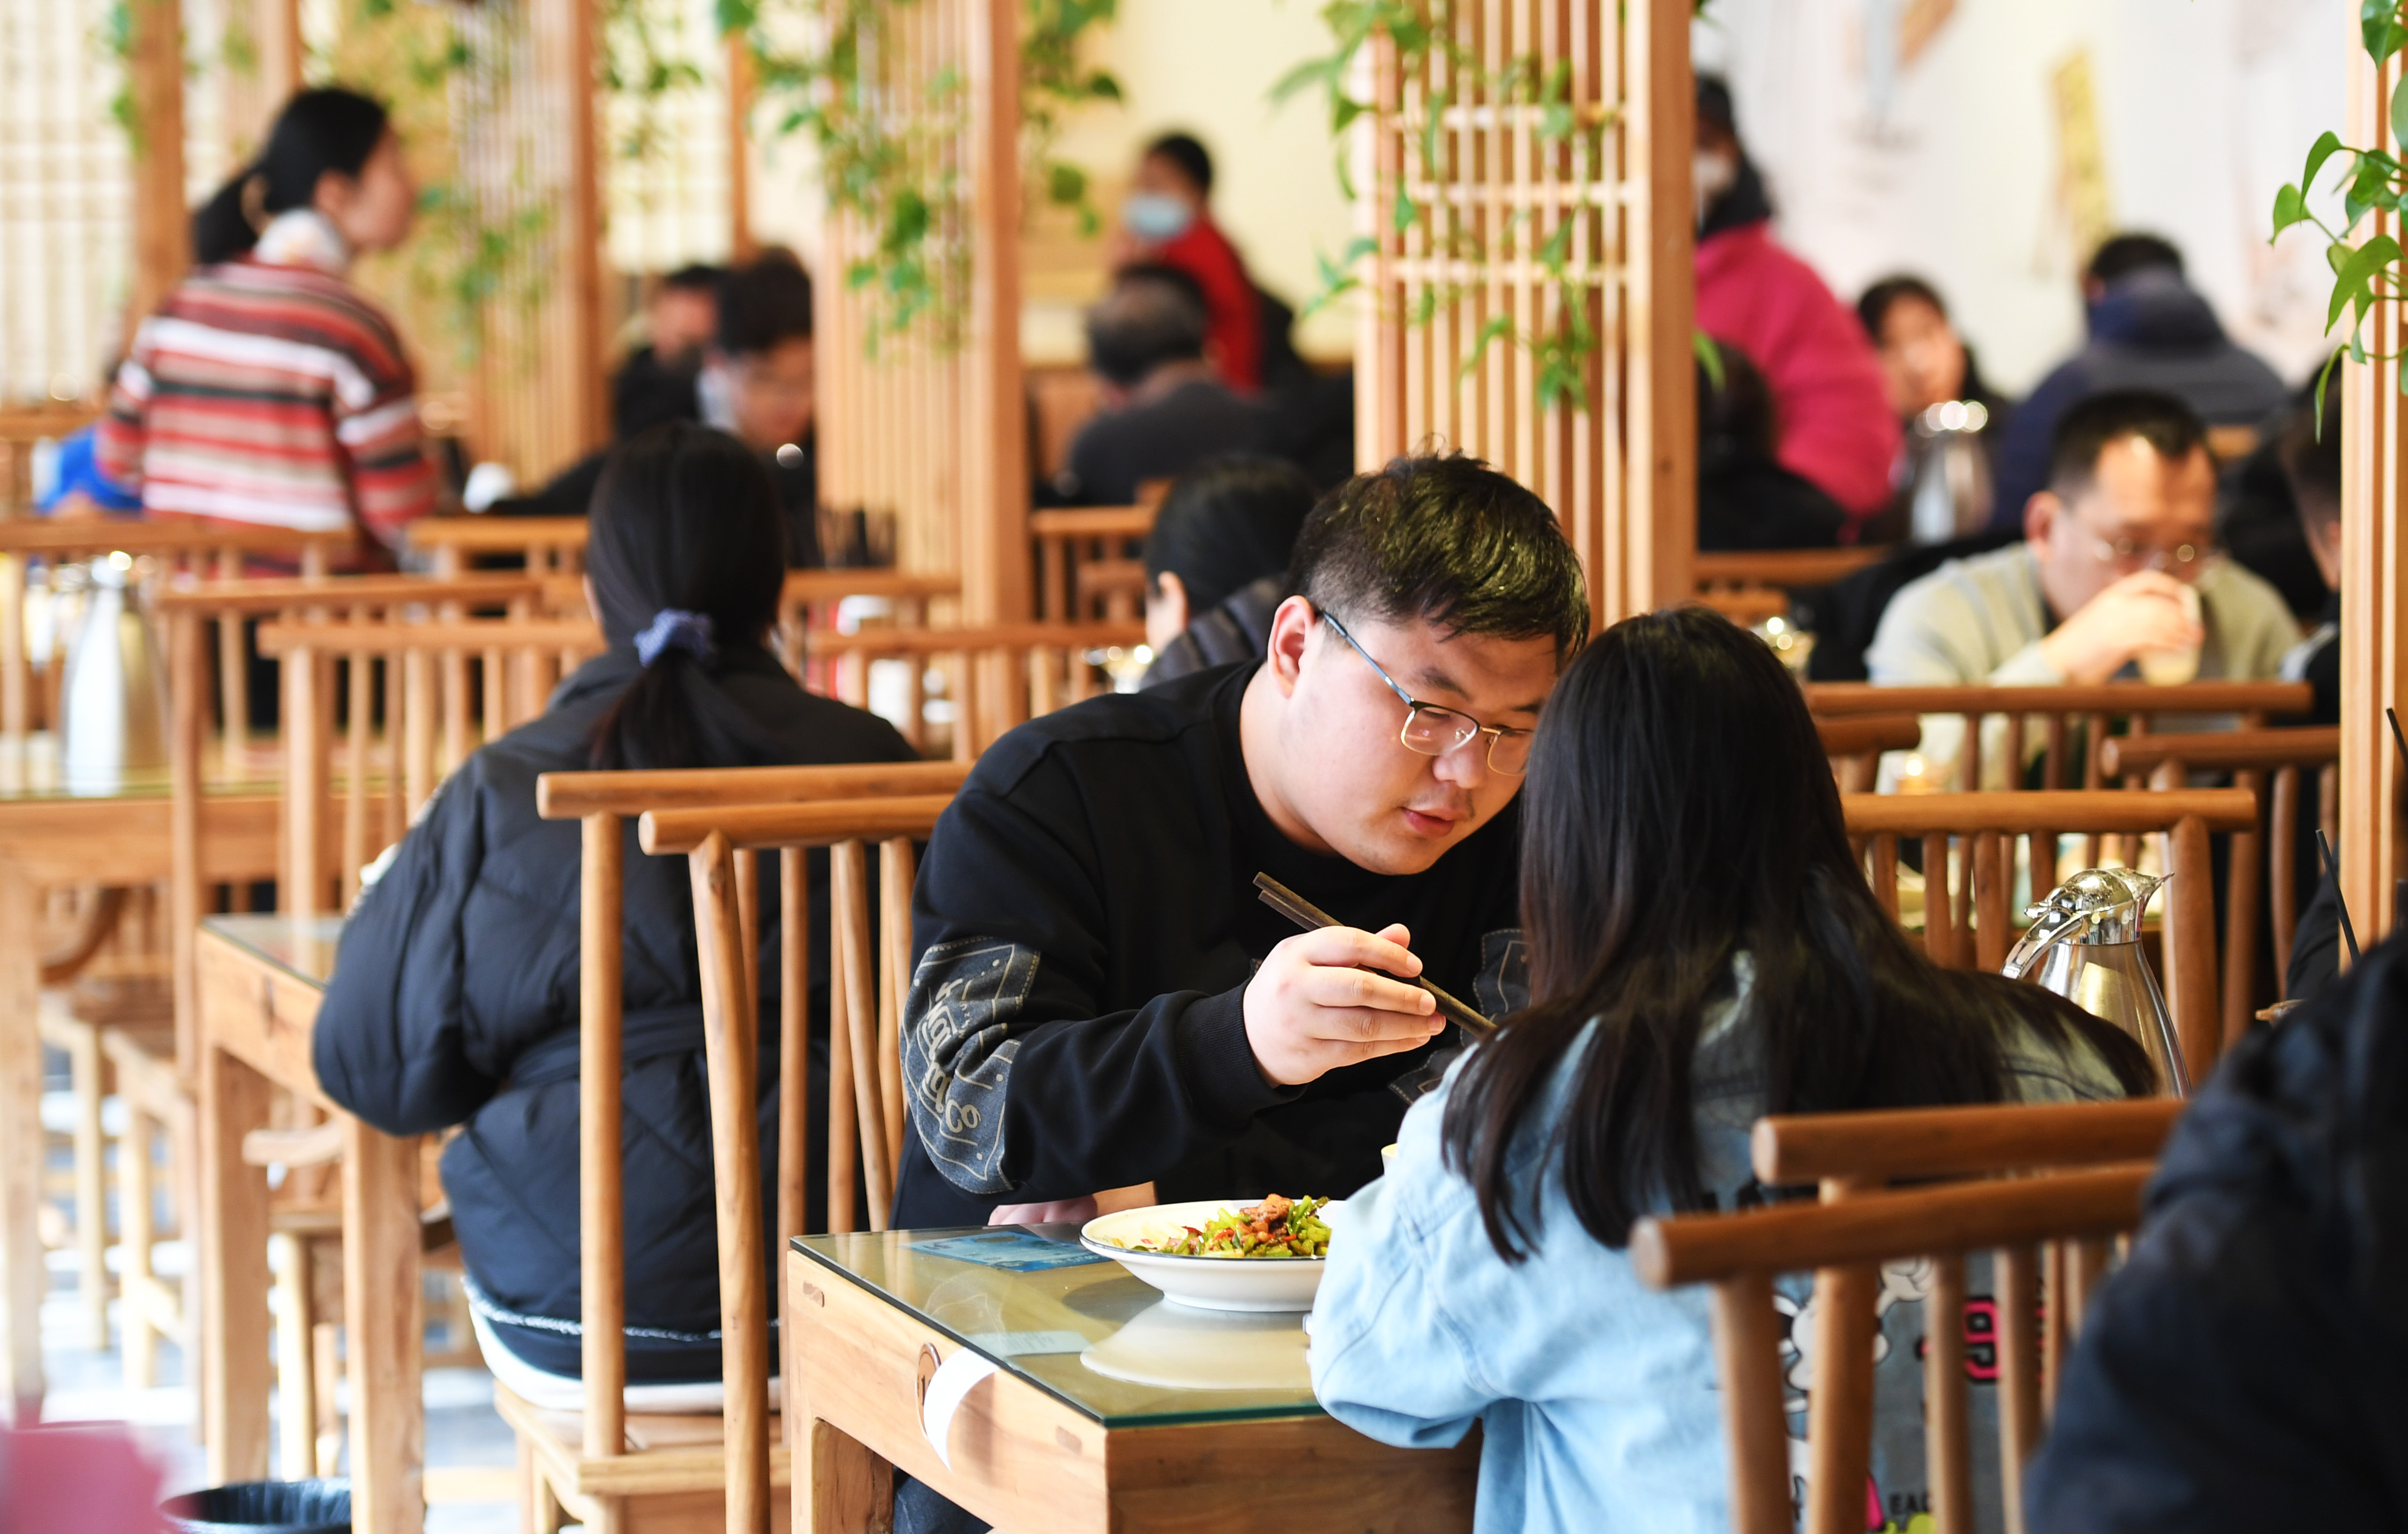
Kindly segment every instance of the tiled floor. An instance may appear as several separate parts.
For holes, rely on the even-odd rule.
[[[45,1421],[124,1421],[162,1470],[169,1495],[205,1484],[205,1465],[197,1436],[197,1403],[176,1347],[161,1344],[158,1386],[139,1393],[124,1386],[118,1351],[94,1349],[88,1317],[77,1296],[78,1277],[72,1252],[50,1252],[51,1291],[43,1307],[44,1359],[49,1387],[42,1413]],[[430,1470],[510,1469],[516,1464],[512,1433],[494,1411],[491,1376],[480,1368],[430,1369],[424,1382],[426,1462]],[[516,1534],[516,1510],[509,1501],[439,1501],[428,1508],[427,1534]],[[176,1252],[169,1246],[160,1252],[162,1271],[171,1268]],[[64,1170],[65,1146],[52,1141],[53,1159]],[[45,1120],[55,1117],[54,1104],[45,1101]]]

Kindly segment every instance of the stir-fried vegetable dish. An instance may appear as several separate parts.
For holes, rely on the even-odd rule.
[[[1331,1229],[1316,1214],[1330,1200],[1307,1196],[1293,1200],[1272,1193],[1257,1205],[1232,1212],[1225,1209],[1202,1227],[1186,1226],[1178,1237],[1117,1243],[1127,1249],[1170,1255],[1229,1258],[1326,1257]]]

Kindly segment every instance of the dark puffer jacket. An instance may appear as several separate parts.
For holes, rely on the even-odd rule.
[[[315,1033],[315,1071],[334,1100],[387,1133],[416,1134],[466,1125],[442,1156],[442,1174],[476,1304],[514,1353],[541,1370],[580,1373],[579,1030],[580,824],[537,817],[537,775],[586,766],[590,731],[638,672],[630,648],[591,660],[560,687],[544,716],[476,752],[447,780],[349,919]],[[629,822],[624,863],[623,1129],[630,1381],[714,1380],[719,1374],[717,1257],[696,944],[685,859],[645,856]],[[804,691],[764,651],[729,652],[713,666],[717,684],[782,748],[772,760],[795,764],[913,760],[909,745],[881,718]],[[774,1027],[764,1030],[761,1070],[765,1222],[775,1213],[777,1049]],[[777,1017],[776,878],[762,880],[761,1015]],[[824,1100],[825,1016],[824,934],[813,934],[813,1095]],[[824,910],[824,859],[813,861],[814,910]]]
[[[2128,1263],[2100,1292],[2064,1376],[2051,1438],[2030,1471],[2030,1527],[2055,1534],[2240,1534],[2284,1528],[2408,1529],[2408,940],[2391,940],[2272,1030],[2251,1036],[2218,1071],[2179,1124],[2146,1196],[2144,1221]]]

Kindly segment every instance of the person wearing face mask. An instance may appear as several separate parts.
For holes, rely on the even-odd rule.
[[[1735,346],[1755,361],[1771,388],[1780,425],[1778,459],[1783,465],[1818,485],[1851,518],[1842,541],[1851,541],[1887,504],[1900,432],[1885,398],[1881,368],[1861,328],[1810,266],[1772,240],[1769,227],[1772,212],[1762,180],[1738,137],[1729,89],[1718,78],[1698,77],[1694,181],[1699,217],[1695,258],[1697,326],[1708,334]]]
[[[1920,277],[1900,274],[1875,282],[1858,298],[1857,315],[1877,350],[1890,405],[1901,424],[1903,444],[1894,476],[1896,497],[1880,531],[1909,536],[1918,544],[1938,543],[1983,529],[1990,522],[1997,455],[2014,406],[1984,382],[1972,351],[1958,334],[1937,291]]]
[[[346,279],[355,256],[398,246],[410,229],[417,193],[383,106],[355,92],[325,87],[297,92],[280,111],[257,159],[235,174],[192,219],[196,267],[139,326],[95,435],[95,464],[107,479],[138,493],[145,515],[187,517],[312,532],[356,530],[364,562],[389,565],[409,522],[436,509],[438,479],[423,451],[411,366],[391,320]]]
[[[1208,312],[1206,355],[1227,386],[1248,395],[1263,387],[1263,303],[1239,252],[1211,219],[1210,206],[1214,171],[1209,152],[1194,135],[1175,131],[1152,140],[1141,156],[1122,210],[1122,232],[1116,247],[1115,266],[1150,263],[1185,271],[1204,295]]]

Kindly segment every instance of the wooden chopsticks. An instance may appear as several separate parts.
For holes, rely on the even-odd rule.
[[[1308,930],[1342,925],[1267,874],[1259,873],[1254,877],[1262,902]],[[1458,1024],[1478,1034],[1486,1035],[1496,1031],[1496,1024],[1429,979],[1417,977],[1405,982],[1422,987],[1437,1001],[1440,1012]]]

